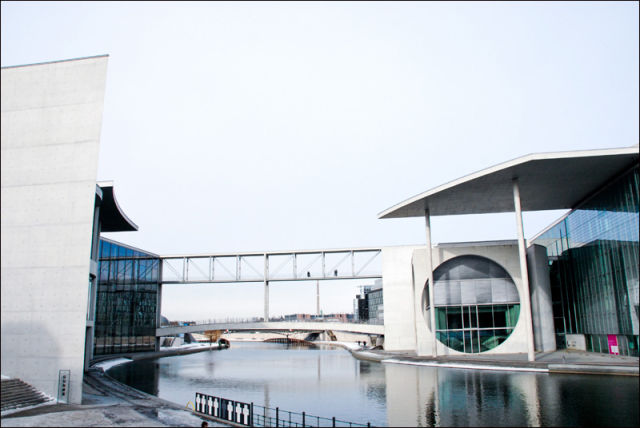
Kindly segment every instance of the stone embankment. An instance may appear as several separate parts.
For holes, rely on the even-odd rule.
[[[410,352],[391,352],[380,350],[358,350],[352,349],[351,352],[354,357],[363,360],[394,364],[404,364],[448,368],[502,371],[523,371],[549,373],[593,374],[639,376],[638,357],[631,357],[575,351],[564,350],[547,353],[538,353],[534,362],[528,362],[526,354],[451,355],[434,357],[418,356]]]

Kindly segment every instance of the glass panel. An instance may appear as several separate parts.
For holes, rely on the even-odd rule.
[[[516,324],[518,320],[520,311],[520,305],[510,305],[508,306],[507,307],[507,314],[506,316],[507,320],[507,324],[505,324],[509,327],[515,327]]]
[[[494,336],[494,330],[478,330],[479,340],[479,344],[481,352],[489,350],[493,348],[498,344]]]
[[[447,323],[448,329],[463,329],[462,318],[462,313],[460,307],[447,307]]]
[[[156,340],[147,339],[154,336],[156,325],[156,314],[159,260],[152,258],[138,260],[133,258],[150,257],[147,254],[103,241],[100,263],[100,280],[98,286],[98,298],[96,304],[96,324],[95,353],[108,354],[120,352],[135,352],[154,349]],[[112,254],[122,258],[116,261],[111,259],[107,253],[110,247]]]
[[[447,324],[446,322],[447,318],[446,309],[444,308],[436,308],[436,314],[435,312],[436,322],[436,329],[438,330],[442,330],[447,329]]]
[[[457,351],[464,352],[464,347],[463,332],[461,331],[449,331],[448,334],[449,347]]]
[[[568,214],[564,219],[536,239],[535,243],[544,245],[550,258],[550,274],[554,316],[562,320],[555,323],[557,331],[584,334],[590,338],[589,347],[593,352],[607,352],[605,340],[608,334],[637,336],[638,310],[632,307],[638,303],[639,239],[638,191],[640,182],[637,165]],[[627,348],[631,354],[630,340]]]
[[[478,309],[478,319],[479,323],[478,328],[493,328],[494,326],[493,321],[492,306],[478,306],[477,311]]]
[[[471,333],[468,329],[463,331],[464,343],[464,349],[466,353],[469,353],[473,352],[472,348],[472,344]]]
[[[510,334],[512,330],[502,329],[498,329],[494,330],[494,335],[496,339],[496,341],[498,345],[504,342]]]
[[[470,321],[469,325],[473,328],[477,328],[478,327],[477,308],[476,306],[471,306],[473,307],[469,307],[469,315]]]
[[[449,337],[447,332],[436,332],[436,336],[438,340],[446,346],[450,346],[449,345],[448,337]]]
[[[494,327],[505,327],[507,326],[507,322],[506,313],[507,306],[503,305],[494,305],[493,308]]]

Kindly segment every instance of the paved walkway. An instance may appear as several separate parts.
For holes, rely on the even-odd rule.
[[[639,358],[635,357],[620,356],[579,351],[562,350],[546,353],[537,353],[534,362],[528,362],[526,354],[510,354],[454,355],[434,357],[417,356],[412,352],[392,352],[381,350],[363,350],[351,350],[352,354],[359,359],[389,363],[409,364],[457,368],[520,371],[535,371],[557,373],[604,374],[638,376]]]
[[[58,427],[83,426],[92,427],[114,427],[118,426],[141,427],[200,427],[204,418],[197,416],[190,411],[175,404],[141,392],[111,380],[100,371],[92,371],[85,375],[85,381],[83,387],[83,405],[66,405],[60,404],[48,405],[21,411],[2,417],[1,427],[31,427],[35,426]],[[210,427],[228,426],[207,419]]]

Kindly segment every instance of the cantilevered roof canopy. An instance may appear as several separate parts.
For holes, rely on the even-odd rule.
[[[396,218],[424,216],[427,208],[430,216],[514,212],[513,186],[512,182],[516,177],[519,183],[522,211],[562,209],[571,209],[601,186],[627,168],[638,163],[638,145],[627,148],[530,154],[474,173],[419,194],[380,213],[377,218]]]
[[[128,218],[120,208],[114,195],[113,190],[113,182],[108,181],[106,182],[97,182],[98,185],[102,191],[102,201],[100,207],[101,231],[102,232],[138,231],[138,226]]]

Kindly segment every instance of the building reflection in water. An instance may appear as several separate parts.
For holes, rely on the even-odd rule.
[[[141,360],[134,363],[129,363],[114,367],[109,371],[109,375],[121,382],[127,385],[135,385],[135,388],[149,394],[157,396],[159,391],[159,363],[155,360]]]
[[[610,409],[631,406],[638,397],[637,383],[626,382],[632,380],[591,375],[587,376],[516,372],[499,372],[472,370],[446,369],[394,364],[385,364],[387,421],[389,426],[450,426],[507,425],[512,426],[589,425],[604,419],[611,425],[637,425],[637,414],[629,407],[628,412],[611,412]],[[618,386],[606,387],[613,379]]]

